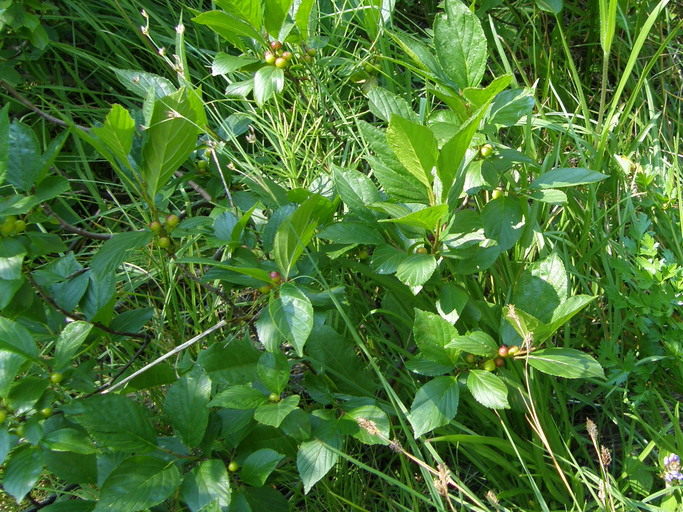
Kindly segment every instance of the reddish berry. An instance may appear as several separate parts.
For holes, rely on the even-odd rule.
[[[496,357],[494,361],[496,367],[501,367],[505,365],[505,359],[502,357]]]
[[[281,282],[282,278],[280,273],[276,271],[272,271],[268,274],[270,278],[273,283],[277,283]]]
[[[288,60],[283,57],[278,57],[275,61],[274,66],[279,69],[283,69],[287,67],[288,63]]]
[[[274,40],[276,41],[271,41],[270,44],[271,49],[276,52],[282,49],[282,44],[280,41]]]
[[[157,221],[153,221],[148,226],[150,230],[153,234],[157,235],[161,232],[162,228],[161,224]]]
[[[166,218],[166,226],[171,229],[177,226],[179,222],[179,218],[177,215],[173,214],[169,214]]]
[[[509,349],[507,345],[502,345],[498,350],[498,352],[499,356],[503,357],[507,357],[509,353]]]

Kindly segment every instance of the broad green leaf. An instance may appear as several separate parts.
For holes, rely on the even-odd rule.
[[[24,192],[29,192],[40,172],[40,168],[39,164],[41,155],[38,140],[32,128],[25,124],[19,122],[15,119],[9,126],[9,149],[7,167],[7,171],[5,177],[7,182]]]
[[[507,387],[501,379],[492,373],[482,370],[470,370],[467,380],[467,387],[477,401],[486,407],[494,409],[499,409],[510,408],[507,397],[508,393]]]
[[[219,214],[214,220],[213,228],[215,237],[222,241],[231,241],[233,231],[238,223],[237,217],[232,212],[226,211]]]
[[[313,328],[313,308],[309,299],[294,285],[290,283],[284,283],[280,288],[280,297],[271,303],[268,311],[281,335],[293,345],[298,355],[303,357],[303,348]]]
[[[418,287],[423,285],[432,275],[436,269],[437,265],[435,256],[431,254],[411,254],[399,263],[396,272],[396,277],[405,284],[411,287]]]
[[[109,474],[102,486],[99,500],[93,512],[137,512],[161,503],[175,491],[180,482],[180,474],[175,465],[158,458],[147,456],[134,456],[125,460]]]
[[[337,192],[341,198],[342,202],[354,213],[365,220],[370,221],[374,221],[374,215],[368,210],[367,205],[381,201],[381,195],[372,181],[364,174],[358,171],[351,169],[346,169],[335,167],[332,171]]]
[[[13,446],[13,436],[7,431],[6,425],[0,425],[0,465],[3,465],[5,461]]]
[[[152,450],[156,447],[156,435],[147,410],[143,407],[130,399],[123,396],[111,394],[95,395],[86,399],[79,399],[63,406],[62,409],[68,418],[78,423],[86,429],[95,441],[112,450],[117,451],[140,452]]]
[[[81,431],[71,428],[64,428],[47,433],[42,441],[51,451],[70,452],[82,454],[91,454],[97,451],[92,441]]]
[[[374,405],[364,405],[348,411],[346,416],[355,422],[360,419],[372,421],[374,425],[384,439],[377,435],[372,435],[362,427],[353,436],[365,444],[371,445],[378,444],[388,444],[388,440],[391,435],[390,430],[391,424],[387,415],[382,409]]]
[[[488,202],[482,211],[481,218],[487,238],[498,241],[498,248],[501,252],[509,249],[514,246],[521,236],[524,225],[524,220],[522,211],[519,202],[516,198],[506,196],[502,196]]]
[[[121,84],[130,91],[142,98],[145,98],[151,89],[156,98],[161,98],[169,95],[175,92],[176,88],[171,81],[163,77],[154,74],[136,70],[113,69]]]
[[[255,64],[258,60],[242,56],[238,56],[230,55],[224,52],[218,52],[212,64],[212,76],[223,75],[230,73],[248,65]]]
[[[3,481],[2,483],[4,491],[15,498],[18,505],[34,486],[40,477],[43,467],[43,457],[42,450],[38,447],[23,444],[15,449],[12,453],[3,472]]]
[[[465,289],[457,285],[446,283],[442,285],[436,304],[437,311],[441,317],[451,324],[455,324],[464,310],[469,300],[469,294]]]
[[[556,168],[542,175],[531,183],[530,188],[540,188],[542,189],[567,187],[594,183],[603,180],[608,177],[607,175],[584,168]]]
[[[12,320],[0,317],[0,350],[7,351],[35,361],[38,361],[38,350],[35,342],[30,332],[20,324]]]
[[[183,88],[172,94],[155,100],[153,110],[143,148],[143,161],[142,176],[146,183],[149,196],[153,198],[159,190],[166,185],[174,174],[196,148],[199,131],[197,114],[188,96],[187,90]]]
[[[527,358],[529,365],[542,372],[551,375],[570,379],[581,378],[604,378],[604,373],[602,367],[594,358],[589,355],[574,349],[568,348],[549,348],[547,349],[535,351],[528,355]]]
[[[110,277],[116,270],[134,250],[149,244],[152,239],[152,233],[148,231],[134,231],[132,232],[125,232],[116,234],[102,245],[97,252],[91,259],[91,268],[94,274],[98,277]]]
[[[377,245],[384,242],[384,238],[376,225],[359,222],[349,221],[342,221],[330,225],[321,231],[317,236],[325,240],[329,240],[336,243],[347,244],[356,244]]]
[[[342,437],[333,433],[326,436],[302,443],[299,448],[296,462],[300,477],[304,484],[304,492],[308,493],[313,486],[330,471],[337,461],[339,457],[337,453],[329,448],[328,445],[337,450],[341,450],[342,446]]]
[[[267,402],[262,404],[257,407],[254,413],[254,419],[262,424],[271,426],[277,428],[288,415],[296,409],[300,400],[300,395],[292,395],[275,403]]]
[[[486,107],[500,95],[504,92],[511,82],[512,76],[508,74],[497,77],[493,80],[485,87],[468,87],[462,90],[462,95],[470,104],[469,110],[481,110],[482,107]]]
[[[211,390],[211,383],[207,375],[201,367],[195,367],[192,371],[184,375],[168,390],[164,404],[164,411],[171,421],[174,431],[188,448],[194,448],[199,445],[205,433],[209,418],[209,411],[208,407]]]
[[[452,372],[454,367],[452,363],[446,364],[437,363],[424,357],[420,352],[406,361],[405,364],[407,369],[413,372],[421,375],[433,377],[443,375]]]
[[[457,412],[459,400],[459,385],[456,377],[450,376],[436,377],[420,388],[415,396],[408,419],[412,427],[416,438],[434,429],[447,424],[454,418]]]
[[[404,119],[414,122],[418,122],[418,116],[412,109],[407,101],[403,98],[386,89],[379,87],[373,87],[367,94],[369,101],[370,110],[374,115],[383,120],[389,122],[392,115],[397,115]]]
[[[88,272],[89,281],[88,287],[81,303],[81,308],[83,313],[88,321],[109,324],[114,314],[114,307],[116,299],[116,275],[113,273],[100,275],[92,272]]]
[[[284,71],[274,66],[264,66],[258,70],[254,76],[254,82],[253,86],[254,98],[258,106],[262,106],[273,96],[281,92],[284,86]]]
[[[536,0],[536,4],[541,10],[552,13],[556,15],[560,13],[563,7],[563,0]]]
[[[280,395],[285,388],[290,378],[290,366],[286,356],[280,350],[273,352],[264,352],[259,359],[257,366],[257,372],[261,381],[269,391]]]
[[[210,503],[216,501],[220,507],[227,507],[231,501],[231,489],[229,477],[223,462],[219,460],[211,459],[202,462],[186,475],[181,486],[181,496],[183,500],[192,512],[198,512],[204,507]]]
[[[442,220],[448,211],[448,205],[444,204],[435,206],[431,206],[408,214],[397,218],[387,219],[382,219],[378,222],[388,222],[395,223],[407,226],[426,229],[428,231],[435,231],[438,226],[442,224]]]
[[[247,22],[253,27],[259,30],[262,25],[263,21],[263,9],[262,2],[258,0],[217,0],[215,3],[222,9],[230,14]]]
[[[9,144],[10,123],[8,114],[10,103],[6,103],[4,107],[0,111],[0,186],[4,183],[7,173],[8,165],[9,161],[10,143]]]
[[[293,1],[294,0],[269,0],[264,3],[264,17],[263,21],[266,31],[270,34],[277,36],[279,35]]]
[[[484,357],[489,357],[497,354],[499,346],[491,336],[482,331],[474,331],[462,336],[455,336],[451,342],[451,346],[461,351]]]
[[[309,22],[313,8],[317,4],[315,0],[302,0],[298,3],[298,7],[294,16],[295,22],[303,41],[309,40]]]
[[[432,170],[436,163],[438,155],[438,143],[432,131],[427,127],[410,121],[394,114],[391,118],[387,132],[387,142],[394,153],[403,166],[429,190],[433,179]]]
[[[31,376],[26,376],[14,383],[10,390],[7,400],[9,406],[17,415],[21,415],[31,411],[34,406],[43,395],[49,384],[49,380],[43,377]]]
[[[447,0],[445,4],[445,13],[437,15],[434,25],[434,43],[438,60],[447,75],[455,84],[460,89],[473,86],[478,86],[482,79],[486,68],[487,54],[486,38],[478,18],[459,0]]]
[[[511,302],[517,307],[532,315],[545,323],[550,323],[556,308],[568,298],[568,284],[567,273],[563,262],[557,253],[553,253],[552,255],[543,260],[536,262],[523,272],[515,287]]]
[[[277,490],[269,486],[257,487],[244,486],[240,490],[236,492],[233,502],[238,505],[235,508],[235,512],[254,512],[258,511],[275,512],[291,512],[289,501]],[[217,511],[201,511],[204,512],[219,512]]]
[[[130,167],[128,156],[131,151],[134,136],[136,129],[135,122],[127,110],[119,104],[114,104],[108,114],[103,125],[92,129],[92,133],[100,139],[120,162]]]
[[[449,350],[446,348],[449,344],[458,334],[454,326],[439,316],[431,313],[415,309],[415,319],[413,328],[413,332],[416,344],[425,358],[441,365],[454,365],[458,353],[457,349],[453,349]]]
[[[22,355],[13,351],[9,351],[0,347],[0,398],[6,398],[17,374],[26,361],[26,358]]]
[[[247,22],[232,16],[225,12],[215,10],[202,13],[191,20],[195,22],[209,27],[218,34],[233,44],[238,44],[239,37],[243,36],[254,39],[264,45],[267,43],[259,31]]]
[[[553,189],[536,189],[528,192],[528,196],[532,199],[543,202],[551,204],[559,205],[567,202],[567,197],[565,193],[559,190]]]
[[[25,282],[25,280],[22,276],[22,278],[12,280],[8,280],[0,279],[0,310],[5,309],[9,305],[10,305],[17,292],[20,290]]]
[[[92,324],[82,321],[75,321],[66,325],[57,339],[55,346],[55,354],[53,364],[55,370],[60,371],[71,364],[73,358],[82,344],[84,343],[92,328]]]
[[[531,113],[534,105],[533,89],[529,88],[505,90],[497,95],[492,104],[488,117],[489,122],[500,127],[507,127],[515,125],[521,118]]]
[[[286,456],[268,448],[253,451],[244,461],[240,473],[240,479],[249,486],[262,487],[265,483],[268,477],[277,466]]]
[[[78,500],[80,501],[72,500],[67,500],[69,501],[54,503],[40,510],[43,512],[92,512],[96,504],[95,501]]]
[[[275,235],[273,248],[274,258],[284,279],[288,278],[291,270],[314,235],[315,229],[321,219],[328,216],[333,211],[333,203],[323,197],[316,194],[307,199],[290,215],[280,224]]]
[[[212,345],[207,349],[201,351],[197,357],[197,363],[203,367],[213,382],[229,386],[249,383],[257,380],[257,363],[261,353],[254,346],[251,340],[247,337],[234,339],[228,344],[218,343]]]
[[[0,238],[0,279],[5,280],[18,280],[22,278],[22,269],[23,261],[27,251],[23,244],[17,240],[12,238]]]
[[[377,247],[373,253],[371,262],[373,270],[379,274],[392,274],[396,272],[400,264],[409,256],[407,253],[387,244],[382,244]]]
[[[595,299],[595,296],[581,295],[576,295],[570,297],[558,306],[553,313],[551,323],[551,327],[557,326],[558,328],[565,323],[575,315],[589,303]]]
[[[212,407],[221,407],[240,410],[249,409],[254,409],[260,405],[268,403],[268,397],[262,392],[248,385],[236,385],[230,387],[216,395],[209,404]]]

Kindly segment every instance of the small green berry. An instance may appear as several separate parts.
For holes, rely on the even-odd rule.
[[[508,356],[511,357],[516,355],[519,351],[519,347],[515,345],[513,345],[508,348]]]
[[[280,401],[280,395],[279,395],[275,393],[271,393],[268,397],[268,400],[273,403],[276,403]]]
[[[492,199],[496,199],[502,196],[502,191],[499,189],[494,189],[491,195]]]
[[[4,422],[6,420],[7,416],[7,411],[3,409],[0,409],[0,424]]]
[[[316,49],[312,48],[309,48],[306,53],[307,53],[307,55],[312,57],[316,55],[317,52]]]
[[[163,249],[167,249],[171,246],[171,242],[170,238],[166,237],[160,237],[157,243],[160,248]]]
[[[270,65],[274,64],[277,58],[275,54],[271,51],[267,51],[264,55],[265,62]]]
[[[172,229],[177,226],[179,222],[179,218],[177,215],[173,214],[169,214],[166,218],[166,226],[171,229]]]
[[[287,67],[288,63],[288,60],[283,57],[278,57],[275,61],[274,66],[279,69],[283,69]]]
[[[55,372],[51,374],[49,378],[52,383],[54,384],[58,384],[63,381],[64,377],[63,373]]]
[[[428,249],[425,247],[419,247],[414,251],[418,254],[426,254],[428,253]]]
[[[291,60],[293,56],[291,52],[287,51],[286,51],[282,53],[282,58],[283,58],[288,61],[290,61]]]
[[[153,234],[157,235],[161,232],[162,228],[162,224],[157,221],[152,221],[154,222],[150,222],[148,226],[150,230]]]
[[[486,158],[490,156],[492,154],[494,149],[492,145],[487,143],[483,145],[479,148],[479,152],[482,157]]]
[[[465,358],[466,362],[470,364],[474,363],[476,359],[475,355],[470,353],[465,356]]]
[[[197,167],[199,171],[203,171],[207,169],[208,167],[208,161],[203,159],[201,159],[197,161]]]
[[[313,62],[313,57],[307,54],[303,56],[303,60],[307,63],[309,63],[309,64]]]
[[[41,409],[40,413],[43,417],[47,418],[51,416],[53,412],[52,408],[48,407]]]
[[[239,465],[237,462],[233,461],[231,461],[228,466],[228,470],[231,472],[237,472],[239,469]]]
[[[265,285],[257,289],[262,294],[267,294],[271,291],[272,287],[269,285]]]
[[[15,233],[20,233],[26,230],[26,223],[25,221],[20,219],[15,222],[13,228],[15,229],[13,229]]]
[[[483,367],[484,370],[490,372],[494,371],[496,367],[496,364],[494,360],[489,359],[484,362]]]

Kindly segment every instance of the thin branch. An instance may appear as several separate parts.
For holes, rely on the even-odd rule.
[[[70,232],[81,236],[87,238],[99,240],[108,240],[112,238],[113,234],[94,233],[70,224],[53,211],[47,204],[44,203],[40,205],[46,214],[55,218],[63,229]]]
[[[23,511],[24,512],[36,512],[50,505],[55,502],[58,497],[58,494],[53,494],[44,500],[40,502],[35,503],[35,505]],[[79,487],[79,485],[75,484],[70,484],[64,488],[62,492],[66,493]]]

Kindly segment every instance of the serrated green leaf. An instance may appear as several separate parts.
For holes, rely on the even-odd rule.
[[[277,428],[288,415],[296,409],[300,400],[299,395],[292,395],[275,403],[267,402],[262,404],[257,407],[254,413],[254,419],[262,424],[271,426]]]
[[[125,460],[109,474],[102,486],[99,500],[93,512],[137,512],[161,503],[175,491],[180,482],[180,474],[175,465],[155,457],[145,456],[134,456]]]
[[[254,409],[260,405],[268,402],[267,395],[255,388],[245,385],[234,385],[223,391],[214,397],[209,404],[212,407],[222,407],[241,410],[248,409]]]
[[[531,113],[534,105],[533,89],[529,88],[523,88],[519,89],[513,89],[504,91],[498,94],[491,105],[491,109],[488,115],[488,122],[503,127],[507,127],[515,125],[521,118]]]
[[[326,446],[329,445],[338,450],[341,449],[342,441],[340,436],[336,435],[325,436],[321,439],[315,439],[302,443],[299,448],[297,455],[297,466],[300,477],[304,484],[304,492],[308,493],[312,487],[332,469],[339,458],[338,454]]]
[[[92,324],[82,321],[75,321],[66,325],[60,334],[55,344],[55,354],[53,364],[53,368],[57,371],[61,371],[66,367],[70,365],[79,348],[86,340],[92,328]]]
[[[401,163],[426,189],[430,189],[433,179],[432,170],[436,163],[438,156],[438,143],[432,131],[427,127],[408,120],[396,115],[392,115],[386,135],[389,146]]]
[[[294,18],[297,27],[301,36],[304,41],[308,40],[309,36],[309,22],[313,8],[317,4],[315,0],[301,0],[298,5]]]
[[[360,419],[368,420],[373,423],[380,435],[375,435],[371,434],[363,428],[359,428],[359,431],[352,436],[367,445],[382,444],[387,444],[390,437],[390,428],[391,424],[387,415],[382,409],[374,405],[365,405],[354,408],[347,412],[347,417],[356,422]]]
[[[97,252],[91,259],[91,268],[93,273],[100,277],[109,277],[114,273],[118,266],[122,264],[131,252],[150,243],[152,236],[151,232],[147,231],[135,231],[131,232],[118,233],[104,243]]]
[[[81,431],[71,428],[64,428],[47,433],[42,441],[51,451],[70,452],[82,454],[91,454],[97,451],[92,441]]]
[[[313,328],[313,308],[309,299],[294,285],[290,283],[284,283],[280,288],[280,297],[271,303],[268,311],[281,335],[293,345],[298,355],[303,357],[303,348]]]
[[[452,325],[456,323],[460,316],[463,312],[469,300],[469,294],[465,289],[457,285],[446,283],[440,289],[439,297],[436,302],[436,307],[439,315]]]
[[[12,238],[2,238],[0,241],[0,279],[5,280],[20,280],[22,277],[22,271],[23,261],[27,251],[23,244],[17,240]]]
[[[459,0],[447,0],[445,4],[446,12],[437,16],[434,25],[434,43],[438,60],[447,75],[456,85],[460,89],[473,86],[478,86],[482,79],[486,68],[487,54],[486,38],[478,18]]]
[[[494,409],[500,409],[509,408],[507,387],[501,379],[492,373],[482,370],[470,370],[467,380],[467,387],[477,401],[486,407]]]
[[[558,15],[561,11],[563,7],[563,0],[536,0],[536,4],[541,10],[552,13]]]
[[[543,202],[556,205],[563,204],[567,202],[567,197],[565,193],[559,190],[553,189],[538,189],[529,191],[528,196],[532,199]]]
[[[497,354],[499,346],[491,336],[482,331],[474,331],[462,336],[455,336],[451,343],[451,347],[456,348],[461,351],[484,357],[489,357]]]
[[[456,348],[449,350],[446,348],[449,344],[458,334],[454,326],[439,316],[431,313],[415,309],[415,319],[413,329],[415,341],[421,353],[425,358],[441,365],[449,365],[453,366],[458,352]]]
[[[280,350],[273,352],[264,352],[259,359],[257,366],[257,372],[261,381],[269,391],[280,395],[285,388],[290,378],[290,366],[286,356]]]
[[[202,13],[191,20],[197,23],[207,26],[233,44],[242,46],[239,42],[239,36],[244,36],[254,39],[265,46],[266,42],[261,33],[246,21],[232,16],[225,12],[215,10]]]
[[[14,120],[9,127],[9,149],[7,167],[7,171],[5,177],[7,182],[24,192],[28,192],[34,184],[40,172],[40,148],[37,137],[34,132],[29,126],[18,121]]]
[[[457,412],[459,400],[459,385],[456,377],[450,376],[436,377],[427,383],[418,390],[413,401],[408,419],[412,427],[416,438],[434,429],[447,424],[454,418]]]
[[[4,491],[13,496],[18,505],[34,486],[40,477],[43,467],[43,461],[42,450],[38,447],[23,444],[15,449],[12,453],[3,472],[3,481],[2,483]]]
[[[98,137],[121,163],[129,167],[128,156],[131,150],[136,129],[135,123],[129,112],[125,108],[118,104],[114,104],[111,109],[106,118],[103,126],[93,128],[92,133]]]
[[[20,324],[12,320],[0,317],[0,350],[2,350],[17,354],[31,360],[38,361],[38,350],[35,342],[30,332]]]
[[[604,378],[604,373],[602,367],[594,358],[589,355],[574,349],[568,348],[549,348],[547,349],[535,351],[528,355],[527,359],[530,366],[544,373],[560,377],[572,379],[581,378]]]
[[[192,512],[198,512],[210,503],[215,502],[221,507],[227,507],[231,501],[231,489],[229,477],[223,462],[219,460],[212,459],[204,461],[190,472],[185,477],[181,486],[181,495],[183,500]]]
[[[413,122],[418,122],[418,117],[406,100],[390,91],[381,87],[373,87],[368,91],[367,95],[371,112],[379,118],[385,121],[390,121],[392,114]]]
[[[336,243],[347,244],[356,244],[377,245],[384,242],[384,238],[376,225],[350,221],[342,221],[330,225],[321,231],[317,236],[325,240],[329,240]]]
[[[441,224],[442,220],[448,211],[448,205],[444,204],[428,207],[422,209],[397,218],[387,219],[382,219],[378,222],[386,222],[395,223],[411,227],[421,228],[429,231],[433,231]]]
[[[135,402],[123,396],[110,394],[93,396],[89,398],[76,400],[63,406],[62,410],[66,416],[84,427],[95,441],[114,451],[144,452],[156,449],[156,435],[147,410]]]
[[[209,411],[208,407],[211,390],[211,383],[207,375],[201,367],[195,367],[191,372],[184,375],[168,390],[164,404],[164,411],[171,421],[174,431],[188,448],[196,448],[204,437],[209,418]]]
[[[240,479],[248,485],[258,487],[262,487],[265,483],[268,477],[285,456],[269,448],[253,451],[244,461],[240,473]]]
[[[9,137],[10,123],[8,114],[10,103],[6,103],[4,107],[0,111],[0,186],[4,183],[7,173],[9,158],[9,147],[10,149]]]
[[[379,274],[392,274],[396,272],[400,263],[404,261],[409,256],[407,253],[387,244],[382,244],[377,247],[373,253],[371,263],[373,270]]]
[[[284,71],[274,66],[264,66],[258,70],[254,76],[253,90],[254,94],[254,98],[258,106],[262,106],[271,98],[276,94],[280,93],[284,86]]]
[[[218,52],[216,55],[212,64],[212,76],[227,74],[246,66],[258,62],[256,59],[248,58],[249,57],[231,55],[224,52]]]
[[[514,246],[521,236],[524,225],[524,217],[518,200],[512,197],[502,196],[488,202],[482,211],[481,218],[487,238],[498,241],[498,247],[501,252],[509,249]]]
[[[567,274],[564,263],[556,252],[552,255],[531,265],[528,269],[523,272],[515,287],[511,303],[537,318],[542,322],[549,323],[556,308],[563,302],[567,300],[568,294],[568,283]]]
[[[436,269],[437,264],[435,256],[431,254],[411,254],[401,261],[398,266],[396,272],[396,277],[407,285],[413,287],[422,286],[432,275]]]
[[[13,384],[8,395],[7,401],[9,406],[18,416],[29,412],[42,396],[47,388],[49,383],[48,379],[35,376],[26,376]]]
[[[351,169],[343,169],[336,166],[333,171],[334,180],[337,192],[346,206],[360,217],[368,221],[374,221],[374,215],[368,210],[367,205],[381,201],[381,195],[372,181],[364,174],[358,171]]]
[[[142,98],[145,98],[151,89],[156,98],[160,98],[174,93],[176,89],[172,82],[165,78],[154,74],[136,70],[113,69],[121,84],[130,91]]]
[[[544,174],[543,174],[529,185],[530,188],[538,188],[542,189],[567,187],[595,183],[607,179],[607,175],[584,168],[556,168]]]

